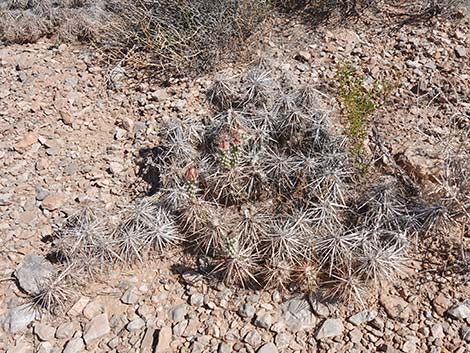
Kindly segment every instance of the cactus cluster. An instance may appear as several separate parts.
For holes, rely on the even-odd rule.
[[[264,287],[313,292],[322,284],[334,295],[353,295],[358,299],[363,285],[379,285],[381,281],[392,279],[405,259],[409,236],[407,229],[410,212],[399,187],[393,182],[379,182],[366,190],[358,187],[353,159],[349,156],[346,139],[331,132],[329,113],[324,108],[322,94],[309,85],[300,88],[284,87],[265,66],[259,65],[233,81],[216,80],[208,92],[208,100],[213,106],[214,114],[206,124],[188,120],[169,123],[161,129],[161,153],[157,158],[162,186],[159,203],[169,213],[173,215],[187,243],[195,253],[211,258],[212,273],[230,285]]]
[[[448,204],[426,202],[419,194],[411,195],[398,179],[392,176],[373,177],[365,183],[355,169],[354,158],[348,151],[348,139],[332,133],[329,111],[324,108],[323,95],[310,85],[289,87],[279,82],[265,65],[260,65],[230,81],[216,80],[206,95],[214,113],[203,122],[192,118],[186,118],[165,122],[159,132],[160,142],[151,165],[157,168],[159,190],[156,195],[125,208],[114,227],[102,222],[105,218],[88,209],[70,218],[54,238],[53,252],[58,260],[70,266],[78,264],[89,273],[119,261],[134,264],[163,253],[170,246],[182,244],[196,255],[209,260],[208,273],[231,285],[312,293],[319,289],[336,298],[361,302],[384,282],[392,280],[402,269],[413,241],[436,227],[444,228],[454,221],[453,208]]]

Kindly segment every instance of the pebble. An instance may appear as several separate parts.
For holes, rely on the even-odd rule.
[[[256,311],[253,305],[246,303],[241,305],[238,311],[238,313],[241,317],[246,318],[251,318],[255,316]]]
[[[47,210],[50,211],[58,210],[59,209],[65,204],[66,200],[66,196],[64,194],[58,193],[54,193],[56,194],[49,194],[42,202],[42,207]]]
[[[380,302],[384,308],[386,312],[390,318],[394,319],[398,318],[405,321],[410,317],[410,313],[409,304],[405,300],[400,297],[396,296],[385,296],[381,295],[380,298]]]
[[[369,322],[375,319],[378,315],[377,311],[374,311],[364,310],[352,316],[348,319],[349,322],[357,326],[367,322]]]
[[[204,345],[198,342],[193,342],[193,344],[191,346],[190,352],[193,353],[202,353],[204,350]]]
[[[430,330],[432,335],[434,338],[438,338],[443,339],[445,336],[442,325],[440,323],[436,323],[438,324],[433,325]]]
[[[187,305],[185,304],[180,304],[171,309],[169,314],[170,314],[171,319],[176,322],[180,322],[180,321],[184,320],[185,317],[187,313]]]
[[[5,330],[11,333],[16,333],[21,331],[25,329],[29,324],[35,320],[36,314],[32,307],[28,303],[23,305],[19,306],[12,309],[0,320],[3,324]]]
[[[153,346],[155,333],[156,329],[152,327],[148,327],[146,330],[140,346],[141,352],[144,353],[150,352],[153,350]]]
[[[468,343],[470,343],[470,326],[466,325],[468,326],[462,326],[462,327],[460,331],[461,338]]]
[[[257,353],[278,353],[278,350],[275,344],[271,342],[269,342],[260,347],[257,351]]]
[[[433,303],[434,310],[439,314],[437,315],[443,316],[445,312],[449,309],[452,304],[453,303],[449,300],[448,296],[441,292],[433,299],[432,305]]]
[[[58,351],[56,347],[54,347],[52,343],[48,342],[41,342],[37,351],[37,353],[54,353]]]
[[[204,295],[203,295],[200,293],[196,293],[192,295],[191,295],[190,299],[190,303],[192,306],[199,307],[203,306],[204,302]]]
[[[155,353],[166,353],[169,351],[172,338],[172,331],[171,327],[165,326],[159,331],[157,344],[155,348]]]
[[[451,317],[458,320],[464,320],[468,318],[470,318],[470,309],[467,305],[463,304],[459,304],[454,306],[447,310],[447,314]]]
[[[74,322],[67,322],[62,324],[57,328],[56,333],[55,335],[57,339],[68,339],[72,337],[75,332],[75,327],[73,323]]]
[[[86,344],[88,345],[97,340],[105,336],[110,332],[110,328],[107,313],[102,314],[97,316],[91,321],[86,330],[83,337]]]
[[[64,349],[62,353],[80,353],[84,350],[85,346],[82,338],[78,337],[79,338],[74,338],[67,342]]]
[[[465,47],[460,46],[455,48],[455,52],[458,58],[461,58],[466,57],[467,53],[467,51]]]
[[[34,332],[38,337],[41,341],[51,341],[53,340],[55,336],[56,328],[53,327],[45,324],[39,323],[37,324],[36,324],[34,328]]]
[[[231,353],[232,351],[232,345],[229,344],[224,342],[221,342],[218,347],[217,353]]]
[[[317,332],[315,336],[316,340],[320,340],[324,338],[340,336],[342,333],[344,329],[344,327],[341,320],[339,319],[326,319],[323,323],[320,328]]]
[[[81,315],[84,309],[88,304],[90,301],[91,300],[87,297],[81,297],[70,309],[67,313],[68,315],[73,317]]]
[[[310,302],[313,312],[320,317],[325,318],[327,318],[330,314],[328,307],[322,303],[316,300],[310,300]]]
[[[130,332],[132,332],[137,331],[141,329],[145,326],[145,322],[142,318],[138,317],[130,322],[126,325],[126,329]]]
[[[35,295],[39,293],[41,284],[46,279],[52,276],[57,272],[54,266],[43,257],[36,254],[27,254],[24,258],[21,264],[15,269],[14,275],[17,279],[20,287],[27,293],[31,295]]]
[[[249,331],[245,336],[243,340],[248,344],[254,348],[255,348],[261,344],[262,339],[260,335],[257,331]]]
[[[255,318],[254,324],[259,327],[266,329],[269,329],[271,326],[273,322],[273,318],[272,315],[263,311],[262,311],[256,315],[256,320]]]
[[[93,301],[93,302],[88,303],[83,310],[83,314],[88,320],[92,320],[96,316],[105,312],[105,308],[102,304]]]
[[[286,332],[279,332],[275,337],[275,343],[278,348],[283,349],[288,347],[292,338],[291,334],[290,334]]]
[[[175,337],[179,337],[182,336],[188,325],[188,320],[183,320],[175,325],[173,328],[173,334]]]
[[[130,288],[128,288],[121,297],[121,301],[122,303],[130,305],[135,304],[139,301],[139,297],[134,288],[132,287]]]

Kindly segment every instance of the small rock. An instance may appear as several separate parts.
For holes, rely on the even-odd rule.
[[[86,345],[88,345],[97,340],[105,336],[110,332],[110,328],[107,313],[102,314],[97,316],[92,320],[87,328],[83,337]]]
[[[351,342],[359,344],[363,336],[362,332],[359,329],[355,328],[349,332],[349,335]]]
[[[120,338],[116,336],[117,337],[114,337],[110,340],[108,341],[107,345],[112,349],[116,348],[116,346],[117,348],[120,342]]]
[[[85,307],[86,307],[90,300],[88,297],[81,297],[72,307],[68,312],[68,315],[73,317],[76,316],[81,315]]]
[[[170,317],[173,321],[178,322],[183,321],[187,313],[187,308],[186,304],[180,304],[171,309],[169,315],[170,313]]]
[[[141,318],[140,317],[138,318],[133,320],[127,324],[126,329],[130,332],[138,331],[138,330],[142,329],[145,325],[145,321]]]
[[[123,171],[124,170],[124,166],[121,164],[117,162],[110,162],[109,165],[109,170],[113,175],[117,175]]]
[[[431,327],[431,333],[434,338],[438,338],[443,339],[445,336],[442,325],[439,322]]]
[[[465,320],[470,317],[470,309],[467,305],[463,304],[459,304],[454,306],[447,310],[447,314],[451,317],[458,320]]]
[[[0,206],[7,206],[11,205],[12,201],[11,203],[10,199],[12,195],[10,194],[0,194]]]
[[[460,331],[461,338],[468,343],[470,343],[470,326],[462,326],[462,327]]]
[[[311,299],[310,302],[313,312],[317,315],[324,318],[328,317],[330,314],[328,307],[322,303],[316,300]]]
[[[71,322],[67,322],[62,324],[58,327],[55,335],[57,339],[68,339],[72,337],[75,332],[75,328],[73,323]]]
[[[170,344],[172,339],[172,332],[171,327],[166,326],[162,328],[159,332],[158,337],[158,341],[155,349],[155,353],[165,353],[169,352],[170,348]]]
[[[117,140],[121,140],[125,138],[127,134],[126,130],[122,129],[118,127],[116,127],[114,138]]]
[[[155,333],[155,328],[149,327],[146,331],[144,336],[142,340],[140,348],[142,353],[149,353],[153,351],[153,345]]]
[[[221,342],[218,347],[217,353],[231,353],[232,351],[232,347],[231,345],[227,343]]]
[[[415,69],[419,68],[421,65],[420,63],[415,61],[409,60],[407,60],[406,63],[407,67]]]
[[[358,325],[374,320],[377,316],[378,315],[377,311],[374,311],[364,310],[352,316],[348,319],[349,322],[357,326]]]
[[[257,353],[278,353],[278,350],[275,344],[271,342],[265,344],[257,350]]]
[[[139,301],[139,297],[135,291],[135,289],[131,287],[132,288],[127,289],[121,297],[121,301],[125,304],[127,304],[129,305],[137,303]]]
[[[53,211],[59,209],[65,204],[66,198],[65,194],[57,193],[55,194],[50,194],[43,200],[41,204],[43,208],[49,211]]]
[[[460,58],[466,57],[467,53],[466,48],[461,46],[457,47],[455,49],[456,56]]]
[[[276,347],[283,349],[288,348],[292,338],[291,334],[290,334],[286,332],[280,332],[276,335],[275,340]]]
[[[12,346],[5,352],[8,353],[22,353],[31,352],[33,351],[30,343],[19,341],[14,345],[16,346]]]
[[[335,337],[341,335],[344,329],[344,327],[340,319],[328,319],[323,322],[323,323],[320,328],[317,332],[315,336],[316,339],[319,340],[329,337]]]
[[[173,334],[175,337],[179,337],[182,336],[188,325],[188,320],[183,320],[175,325],[173,328]]]
[[[19,332],[28,326],[35,318],[35,312],[30,304],[25,304],[12,309],[11,309],[5,316],[1,318],[0,322],[2,322],[5,330],[11,333],[15,333]]]
[[[248,344],[254,348],[255,348],[261,344],[262,339],[260,335],[257,331],[249,331],[245,336],[243,340]]]
[[[40,186],[37,186],[36,189],[36,200],[38,201],[42,201],[47,197],[49,193],[48,190]]]
[[[316,318],[313,314],[310,309],[310,305],[308,301],[302,298],[294,298],[283,303],[281,308],[282,310],[282,319],[289,330],[295,332],[303,330],[311,329],[315,326],[317,322]]]
[[[402,347],[402,351],[405,353],[415,353],[417,348],[417,339],[415,338],[411,338],[404,343]]]
[[[409,304],[405,300],[400,297],[396,296],[390,296],[380,295],[380,302],[383,307],[390,318],[395,319],[397,318],[405,321],[409,318],[410,314]]]
[[[20,150],[26,149],[27,148],[38,142],[38,137],[36,134],[32,133],[27,133],[27,134],[23,136],[22,140],[18,142],[15,146],[15,149]]]
[[[255,308],[250,304],[246,303],[241,305],[238,311],[238,313],[241,317],[246,318],[251,318],[254,316],[256,312]]]
[[[41,342],[39,345],[39,347],[37,353],[53,353],[57,352],[57,349],[49,342]]]
[[[15,269],[14,275],[17,279],[20,286],[25,292],[31,295],[35,295],[39,293],[42,282],[56,273],[56,270],[53,265],[44,258],[36,254],[27,254],[24,258],[21,264]]]
[[[254,322],[255,325],[262,328],[268,329],[271,327],[273,320],[273,319],[272,315],[263,311],[256,315],[256,318]]]
[[[378,350],[379,352],[390,353],[399,353],[399,351],[394,348],[392,344],[383,344],[379,346]]]
[[[55,328],[44,324],[39,323],[37,324],[36,324],[34,328],[34,332],[38,337],[41,341],[51,341],[54,339],[56,330]]]
[[[83,311],[83,315],[89,320],[91,320],[95,317],[105,312],[105,309],[103,305],[99,303],[95,302],[89,302],[91,303],[87,304]]]
[[[452,303],[449,299],[444,293],[440,292],[434,299],[432,303],[434,308],[434,309],[438,315],[443,316],[446,311],[451,307]]]
[[[272,293],[271,298],[272,296],[272,301],[275,303],[280,303],[282,301],[282,297],[280,292],[278,290],[274,290]]]
[[[204,350],[204,345],[198,342],[193,342],[193,344],[191,346],[190,352],[193,353],[202,353]]]
[[[74,338],[67,342],[63,351],[63,353],[80,353],[84,351],[85,346],[82,338],[78,337],[79,338]]]
[[[311,54],[307,51],[300,51],[296,54],[295,59],[301,62],[309,62],[311,59]]]
[[[188,271],[183,274],[182,277],[185,283],[192,286],[196,286],[200,284],[202,282],[203,276],[200,274],[196,272]]]
[[[203,306],[204,302],[204,296],[200,293],[194,293],[196,294],[192,294],[190,298],[190,304],[194,306],[199,307]]]

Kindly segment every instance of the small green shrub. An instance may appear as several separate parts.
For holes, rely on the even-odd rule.
[[[389,91],[389,85],[380,83],[376,80],[370,89],[364,88],[364,81],[362,76],[360,76],[354,67],[348,65],[344,65],[338,68],[336,77],[339,84],[339,98],[343,106],[343,111],[348,123],[348,127],[346,133],[349,139],[351,147],[351,151],[359,163],[358,165],[361,171],[365,172],[368,167],[361,162],[363,152],[364,142],[367,136],[367,124],[370,119],[383,102]]]

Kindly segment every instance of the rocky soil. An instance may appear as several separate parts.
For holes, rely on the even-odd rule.
[[[38,281],[55,267],[43,259],[49,249],[48,238],[65,217],[89,202],[98,203],[112,215],[136,197],[142,197],[151,187],[149,177],[141,167],[147,151],[158,143],[157,135],[161,119],[191,116],[203,118],[210,112],[203,95],[212,80],[210,75],[191,81],[179,80],[163,88],[141,80],[139,76],[119,67],[106,70],[94,50],[73,44],[56,46],[47,40],[34,44],[0,48],[0,323],[0,351],[9,353],[32,352],[220,352],[347,352],[462,353],[470,351],[470,298],[469,275],[470,239],[467,233],[461,241],[461,253],[452,259],[439,252],[413,254],[408,269],[401,280],[384,287],[366,307],[277,292],[241,290],[214,283],[188,268],[179,250],[137,268],[117,268],[82,285],[63,315],[40,315],[29,307],[29,293],[34,293]],[[444,144],[456,132],[468,131],[470,120],[470,36],[468,16],[464,18],[393,28],[388,23],[372,18],[368,24],[311,30],[298,22],[274,22],[269,36],[263,40],[255,39],[251,45],[290,79],[310,82],[330,97],[339,130],[344,122],[336,98],[335,75],[338,65],[347,62],[355,64],[369,84],[390,82],[392,94],[370,122],[370,150],[375,148],[378,137],[386,154],[385,165],[391,169],[405,167],[419,184],[437,180]],[[237,67],[222,67],[221,72],[237,72]]]

